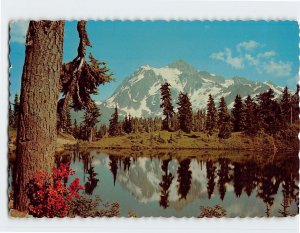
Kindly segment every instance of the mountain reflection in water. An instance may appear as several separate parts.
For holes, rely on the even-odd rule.
[[[183,156],[179,154],[175,155],[170,152],[159,152],[148,155],[128,155],[124,152],[88,152],[70,151],[56,156],[56,163],[69,162],[79,178],[85,185],[85,192],[89,195],[99,195],[103,201],[116,201],[120,203],[122,216],[127,216],[129,211],[133,211],[139,216],[168,216],[187,217],[198,216],[200,212],[200,206],[214,206],[218,204],[225,209],[228,217],[265,216],[289,216],[298,214],[299,199],[298,174],[298,153],[269,155],[246,154],[241,152],[201,152],[197,155],[187,151]]]

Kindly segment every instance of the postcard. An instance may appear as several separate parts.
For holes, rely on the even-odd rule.
[[[10,217],[36,218],[49,217],[185,217],[208,218],[259,217],[285,217],[299,215],[299,140],[299,87],[298,83],[299,55],[299,27],[297,21],[137,21],[48,21],[20,21],[10,23],[10,58],[9,137],[8,204]]]

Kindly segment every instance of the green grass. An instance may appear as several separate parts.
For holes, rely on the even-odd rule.
[[[149,149],[202,149],[235,150],[256,150],[273,149],[274,145],[271,137],[266,134],[254,137],[248,137],[241,133],[233,133],[229,139],[219,139],[216,133],[209,137],[206,133],[200,132],[193,132],[189,134],[182,132],[176,132],[158,131],[156,132],[148,133],[132,134],[114,137],[109,137],[107,136],[95,142],[92,142],[88,147],[112,149],[130,149],[134,150]]]
[[[298,140],[296,136],[293,140],[285,135],[281,136],[281,138],[277,139],[265,133],[261,133],[253,137],[247,136],[240,132],[232,133],[230,138],[226,139],[219,139],[216,132],[210,136],[203,132],[191,132],[190,134],[179,131],[175,132],[159,131],[148,133],[133,133],[115,137],[110,137],[107,135],[101,139],[90,143],[85,141],[76,140],[71,135],[63,134],[58,134],[57,145],[57,151],[62,151],[66,149],[78,148],[104,149],[108,150],[117,149],[126,149],[131,151],[152,150],[160,149],[171,150],[180,150],[197,149],[204,150],[208,149],[213,150],[232,150],[259,151],[270,150],[274,151],[281,150],[298,150]],[[16,130],[9,130],[9,140],[10,142],[9,147],[11,152],[15,150]],[[299,132],[295,129],[289,133],[292,137],[295,132]]]

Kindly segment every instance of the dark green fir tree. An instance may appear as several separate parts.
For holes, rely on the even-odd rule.
[[[213,131],[216,129],[217,123],[217,111],[215,105],[214,100],[211,94],[209,94],[209,97],[207,105],[206,120],[206,130],[207,130],[209,135],[212,135]]]
[[[114,113],[112,115],[110,120],[109,121],[109,129],[108,131],[110,136],[117,136],[119,133],[119,128],[118,113],[118,109],[116,105]]]
[[[161,94],[161,103],[160,107],[163,108],[163,112],[164,118],[162,122],[162,129],[165,130],[170,130],[170,120],[174,115],[175,114],[171,101],[172,101],[170,89],[170,84],[166,82],[167,83],[162,84],[160,88]]]
[[[239,132],[243,130],[244,128],[245,120],[245,116],[244,105],[242,99],[240,95],[237,95],[235,99],[233,107],[231,113],[232,113],[232,117],[233,131],[235,132]]]
[[[244,132],[246,135],[250,135],[252,136],[257,134],[259,130],[259,123],[257,117],[257,106],[253,99],[252,99],[250,95],[248,95],[245,101],[244,108],[245,106],[245,117]]]
[[[192,129],[193,125],[192,124],[193,119],[192,116],[192,106],[190,102],[190,100],[187,94],[181,92],[179,95],[178,102],[178,111],[179,117],[178,115],[179,125],[181,130],[187,133],[190,133]]]
[[[218,110],[218,129],[219,127],[218,137],[222,139],[226,139],[230,137],[231,135],[232,128],[231,123],[231,118],[229,113],[227,107],[224,97],[221,97]]]
[[[132,124],[132,119],[130,115],[130,113],[128,117],[126,114],[123,124],[122,128],[123,126],[123,131],[128,134],[132,132],[133,129]]]
[[[86,109],[84,116],[83,125],[84,136],[85,140],[92,141],[94,140],[95,136],[96,128],[96,124],[100,121],[97,119],[101,116],[100,111],[96,104],[94,104],[90,107]]]

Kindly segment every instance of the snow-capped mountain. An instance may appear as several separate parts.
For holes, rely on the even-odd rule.
[[[214,97],[216,105],[221,97],[224,96],[228,107],[232,108],[235,97],[238,94],[245,98],[248,94],[253,97],[262,92],[272,88],[277,96],[281,95],[282,88],[271,82],[267,81],[262,83],[248,80],[242,77],[235,77],[229,79],[204,71],[198,71],[190,65],[183,61],[179,60],[164,67],[158,68],[147,65],[142,66],[130,76],[124,80],[111,97],[105,101],[98,102],[102,113],[102,119],[105,123],[109,118],[115,106],[117,105],[121,116],[128,114],[140,117],[161,116],[162,112],[160,105],[160,85],[167,82],[171,85],[171,89],[173,105],[176,110],[177,104],[177,99],[180,92],[188,93],[194,110],[206,107],[209,93]]]

